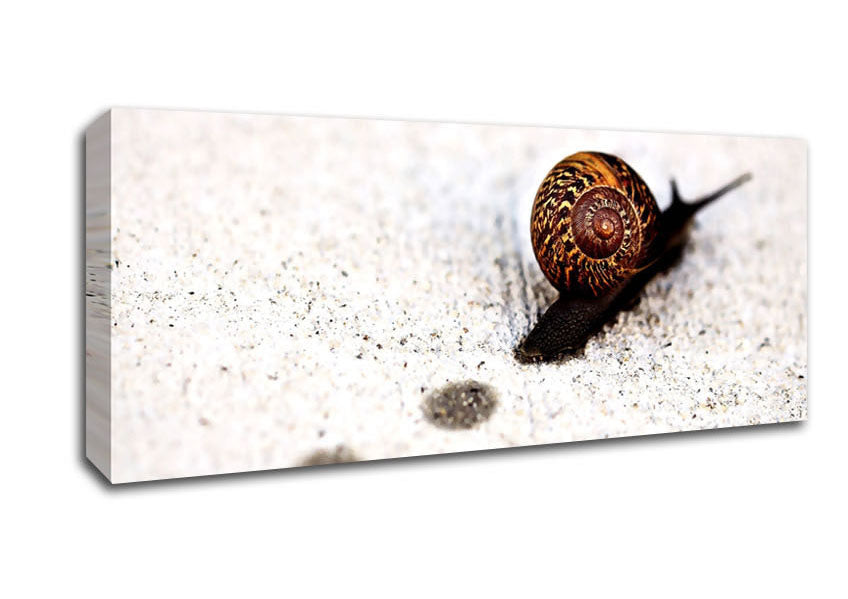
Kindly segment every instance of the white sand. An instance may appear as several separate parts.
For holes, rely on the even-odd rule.
[[[112,477],[115,482],[285,467],[341,459],[372,459],[806,419],[806,145],[798,140],[580,131],[563,129],[237,115],[120,109],[113,112],[112,185],[112,310]],[[554,162],[577,150],[602,150],[621,156],[642,175],[663,207],[668,201],[668,178],[675,175],[685,198],[709,192],[749,169],[755,179],[702,213],[681,265],[650,283],[640,305],[591,340],[582,355],[559,364],[521,365],[513,359],[512,350],[555,296],[534,261],[529,242],[529,212],[537,186]],[[471,430],[439,429],[423,417],[421,405],[430,392],[446,384],[468,380],[489,384],[499,401],[492,416]]]

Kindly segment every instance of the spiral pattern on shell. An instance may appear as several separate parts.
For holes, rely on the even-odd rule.
[[[535,198],[531,219],[531,240],[538,263],[549,281],[561,292],[597,297],[623,283],[647,261],[651,245],[657,239],[659,207],[642,178],[621,159],[605,153],[580,152],[567,157],[553,167],[541,184]]]

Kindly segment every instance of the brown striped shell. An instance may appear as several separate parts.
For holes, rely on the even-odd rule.
[[[659,208],[649,189],[639,175],[624,161],[612,155],[593,152],[580,152],[567,157],[553,167],[541,184],[535,198],[531,219],[531,240],[538,263],[549,281],[561,292],[593,297],[598,297],[617,287],[645,266],[651,254],[651,245],[657,239]]]

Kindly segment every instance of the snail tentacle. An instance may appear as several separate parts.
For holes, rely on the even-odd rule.
[[[661,236],[653,251],[654,257],[659,257],[672,246],[685,243],[690,225],[695,215],[702,209],[721,197],[737,188],[752,178],[751,173],[744,173],[719,189],[711,193],[691,201],[686,201],[681,197],[675,179],[671,180],[672,203],[660,216],[661,224]]]

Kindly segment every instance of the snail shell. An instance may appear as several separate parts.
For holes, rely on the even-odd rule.
[[[656,201],[641,177],[624,161],[612,155],[594,152],[581,152],[567,157],[553,167],[540,186],[535,198],[531,219],[531,238],[536,258],[545,276],[559,291],[594,297],[600,296],[626,281],[646,263],[652,254],[651,248],[658,236],[658,219],[660,211]]]

